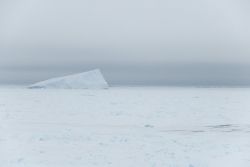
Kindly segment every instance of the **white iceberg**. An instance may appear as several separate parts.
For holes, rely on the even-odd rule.
[[[95,70],[90,71],[76,74],[62,77],[54,78],[40,82],[36,83],[32,85],[28,86],[28,88],[46,88],[65,89],[104,89],[108,88],[108,85],[99,69],[95,69]]]

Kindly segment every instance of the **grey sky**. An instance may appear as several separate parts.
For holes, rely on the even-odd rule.
[[[231,85],[238,84],[243,85],[250,84],[250,1],[246,0],[193,0],[189,1],[183,0],[42,0],[0,0],[0,83],[29,83],[55,76],[73,73],[100,67],[111,84],[187,84],[220,85],[227,84]]]

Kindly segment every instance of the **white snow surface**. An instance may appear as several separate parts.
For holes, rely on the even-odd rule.
[[[62,89],[36,89],[14,88],[0,88],[0,167],[225,167],[250,167],[250,88],[176,88],[158,87],[116,88],[94,90],[84,89],[74,90]]]
[[[85,72],[72,75],[70,75],[62,77],[54,78],[40,82],[34,84],[28,87],[31,88],[44,88],[63,89],[76,89],[99,88],[108,88],[108,85],[104,78],[99,69],[95,69],[95,70]]]

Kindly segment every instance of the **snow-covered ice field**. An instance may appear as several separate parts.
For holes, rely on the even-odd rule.
[[[197,88],[151,87],[114,87],[107,90],[39,90],[14,87],[15,88],[0,87],[0,167],[110,167],[240,167],[250,167],[250,88]]]

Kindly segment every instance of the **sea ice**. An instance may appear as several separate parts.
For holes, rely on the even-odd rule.
[[[250,88],[218,88],[164,87],[112,87],[108,90],[82,89],[72,90],[60,89],[46,89],[39,91],[32,89],[5,87],[0,87],[0,167],[225,167],[250,167],[250,111]]]

